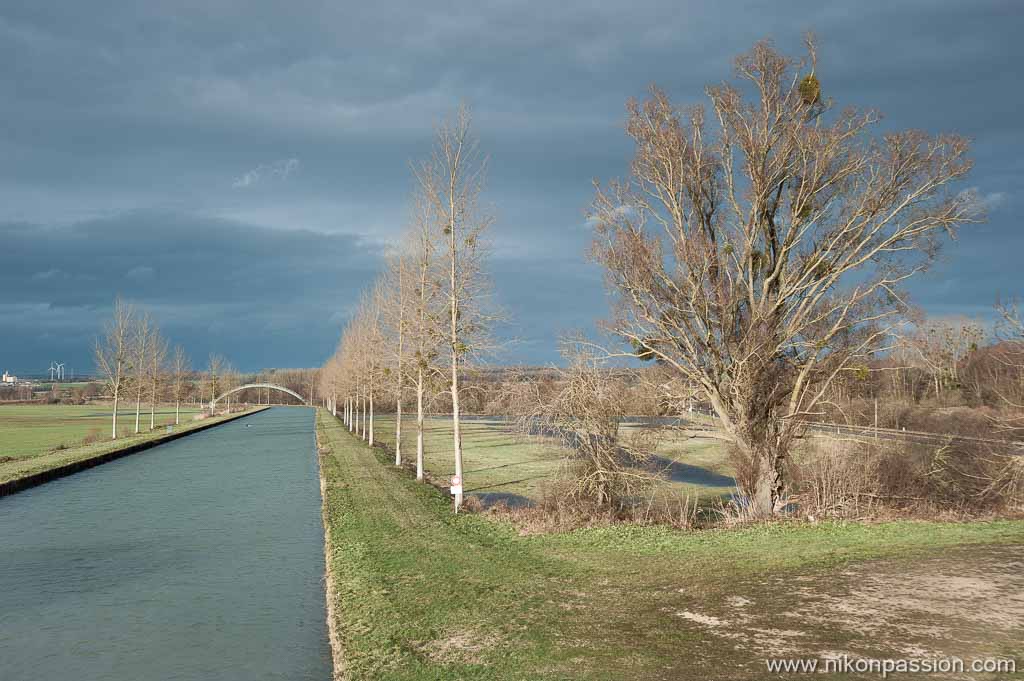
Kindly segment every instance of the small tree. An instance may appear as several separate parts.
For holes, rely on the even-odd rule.
[[[135,398],[135,421],[134,430],[135,434],[140,433],[140,423],[141,405],[144,394],[149,385],[150,363],[158,335],[156,328],[148,313],[143,313],[135,322],[131,337],[131,364],[132,368],[131,383]]]
[[[167,357],[167,342],[160,334],[158,329],[154,328],[151,351],[148,363],[148,378],[150,390],[150,430],[155,429],[155,412],[157,403],[160,397],[161,387],[165,378]]]
[[[653,442],[646,437],[621,438],[621,424],[630,405],[622,399],[623,383],[605,365],[578,342],[566,344],[563,355],[568,361],[567,369],[555,369],[554,391],[546,392],[539,380],[512,380],[507,388],[507,400],[517,417],[519,429],[526,433],[541,433],[559,440],[572,454],[570,462],[568,496],[579,502],[596,504],[599,508],[619,507],[648,488],[655,477],[641,465],[647,460]]]
[[[436,369],[439,343],[443,337],[439,325],[438,301],[440,288],[436,274],[437,262],[431,204],[420,192],[414,198],[414,223],[407,238],[409,246],[409,275],[412,280],[412,287],[410,299],[409,341],[413,353],[411,372],[416,395],[416,479],[422,481],[424,477],[424,451],[425,429],[424,401],[427,382]]]
[[[383,336],[387,339],[386,345],[390,350],[390,362],[394,370],[390,372],[393,383],[396,411],[395,434],[395,466],[402,466],[402,432],[403,400],[408,367],[406,361],[412,281],[409,256],[400,249],[389,259],[388,268],[385,274],[380,296],[380,305]]]
[[[212,353],[208,357],[208,364],[206,374],[206,383],[210,396],[210,403],[212,411],[213,402],[224,390],[225,375],[227,371],[227,362],[221,355]]]
[[[180,405],[186,389],[186,382],[191,370],[188,358],[183,348],[180,345],[175,347],[171,366],[172,376],[172,391],[175,402],[175,425],[179,425],[180,421]]]
[[[920,131],[890,132],[879,138],[869,135],[879,116],[848,109],[834,115],[816,74],[814,44],[809,38],[807,57],[799,62],[784,57],[764,42],[736,60],[736,74],[755,99],[747,102],[740,85],[709,86],[713,123],[709,124],[702,107],[679,110],[656,88],[645,102],[629,102],[627,132],[636,145],[629,180],[598,187],[590,218],[595,230],[593,257],[605,267],[610,287],[617,297],[610,329],[631,346],[628,355],[653,358],[700,387],[744,459],[756,472],[747,494],[753,516],[770,516],[786,505],[784,464],[791,443],[817,409],[833,378],[886,345],[895,317],[903,309],[901,285],[933,260],[938,237],[979,218],[972,197],[954,186],[971,169],[967,141],[955,135],[929,136]]]
[[[96,340],[94,351],[96,366],[103,378],[113,401],[112,412],[112,440],[117,438],[117,419],[119,402],[132,369],[132,330],[134,326],[134,309],[117,297],[114,303],[112,318],[105,324],[103,338]]]

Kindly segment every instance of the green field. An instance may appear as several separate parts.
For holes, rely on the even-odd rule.
[[[1018,565],[1024,545],[1024,522],[781,523],[730,530],[677,531],[663,526],[615,525],[554,534],[525,534],[498,515],[452,514],[450,502],[433,487],[415,482],[408,471],[394,468],[386,451],[366,447],[323,410],[317,415],[333,603],[343,665],[340,678],[404,680],[473,679],[751,679],[786,678],[766,673],[766,656],[820,658],[840,654],[879,658],[957,654],[965,658],[1024,654],[1024,580]],[[875,673],[841,678],[880,678]]]
[[[109,408],[101,404],[87,405],[50,405],[18,404],[14,405],[0,405],[0,456],[22,459],[39,455],[61,446],[69,447],[81,444],[83,439],[91,435],[106,439],[110,437],[111,413]],[[174,423],[174,406],[160,405],[157,410],[156,423],[158,427]],[[119,409],[118,424],[119,431],[134,430],[134,409]],[[182,407],[180,419],[183,423],[191,419],[200,409]],[[140,417],[140,428],[146,431],[149,427],[149,411],[147,405],[143,405],[143,411]]]
[[[506,424],[496,419],[470,418],[462,423],[465,490],[467,495],[478,496],[487,503],[504,500],[511,505],[540,499],[544,482],[553,479],[558,473],[566,454],[556,443],[533,440],[512,432]],[[692,438],[680,433],[668,433],[661,440],[650,463],[651,469],[664,479],[663,490],[706,500],[729,495],[733,490],[733,481],[721,441],[709,438]],[[424,467],[430,476],[443,482],[454,473],[452,425],[449,417],[431,417],[426,420]],[[392,448],[395,440],[395,419],[393,413],[375,417],[375,438]],[[402,437],[403,459],[407,462],[415,462],[416,438],[414,418],[404,417]],[[625,434],[636,426],[625,426]]]
[[[110,414],[93,406],[47,405],[2,405],[0,409],[0,436],[3,446],[0,450],[0,483],[20,478],[74,462],[105,454],[130,445],[161,437],[166,434],[166,426],[174,423],[174,410],[165,407],[158,411],[157,428],[149,432],[148,412],[140,422],[141,432],[137,435],[131,434],[134,427],[134,412],[119,412],[119,429],[123,434],[116,440],[110,440]],[[179,430],[186,430],[210,423],[209,419],[196,421],[193,417],[198,411],[182,409]],[[98,440],[87,444],[80,442],[98,426],[103,427]]]

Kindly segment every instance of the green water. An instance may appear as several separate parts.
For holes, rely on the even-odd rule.
[[[0,500],[0,678],[4,681],[92,681],[330,679],[331,665],[325,624],[323,540],[312,409],[278,407]]]

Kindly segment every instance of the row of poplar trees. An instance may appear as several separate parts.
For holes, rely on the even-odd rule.
[[[468,362],[490,348],[488,330],[495,317],[490,304],[489,281],[485,269],[486,250],[485,236],[494,219],[479,203],[488,163],[473,132],[469,110],[464,107],[438,127],[431,156],[412,167],[415,179],[409,228],[389,255],[384,273],[364,295],[342,334],[337,350],[321,371],[320,391],[334,414],[340,414],[347,426],[372,446],[375,441],[374,413],[380,410],[381,399],[387,401],[386,409],[395,411],[395,465],[403,464],[402,436],[403,414],[415,410],[417,480],[424,479],[424,411],[430,385],[443,378],[450,394],[454,447],[454,472],[460,480],[464,477],[460,415],[460,376]],[[454,494],[456,511],[462,505],[462,493]]]
[[[144,400],[149,404],[149,430],[155,429],[155,406],[167,388],[175,404],[175,425],[180,422],[180,405],[191,378],[191,370],[188,358],[181,346],[177,346],[171,351],[156,322],[151,316],[118,298],[114,304],[112,316],[104,326],[103,333],[95,342],[94,353],[96,367],[105,383],[106,390],[112,399],[111,438],[118,438],[118,409],[125,398],[134,401],[134,433],[140,433],[141,410]]]

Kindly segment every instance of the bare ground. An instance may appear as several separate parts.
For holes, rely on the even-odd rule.
[[[962,547],[936,557],[865,561],[828,573],[777,576],[734,585],[727,594],[691,593],[684,587],[664,597],[664,609],[711,647],[732,649],[735,672],[767,672],[763,660],[770,657],[827,659],[837,657],[888,659],[959,657],[966,660],[1003,656],[1016,659],[1018,668],[1024,667],[1024,546]],[[967,674],[941,676],[941,678],[1018,678]],[[904,673],[898,678],[916,678]]]

